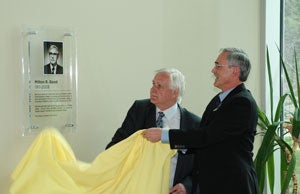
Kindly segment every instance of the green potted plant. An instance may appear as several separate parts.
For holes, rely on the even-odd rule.
[[[270,114],[268,115],[258,106],[258,125],[261,129],[261,132],[259,134],[263,135],[263,140],[255,158],[254,162],[257,174],[260,193],[263,193],[264,188],[267,186],[270,190],[272,194],[274,193],[275,168],[274,163],[274,153],[276,150],[280,150],[281,160],[280,158],[281,169],[280,167],[281,184],[280,188],[282,194],[286,193],[287,189],[289,189],[289,184],[293,175],[295,175],[294,171],[296,162],[296,158],[293,150],[290,144],[281,137],[279,132],[282,128],[285,123],[289,124],[289,121],[282,121],[282,115],[284,103],[287,97],[290,97],[295,107],[295,111],[292,117],[293,117],[292,128],[293,128],[292,132],[293,136],[298,137],[300,128],[299,104],[300,100],[296,100],[293,88],[290,81],[288,72],[286,70],[285,64],[280,54],[280,58],[283,65],[285,72],[285,76],[287,80],[289,87],[290,93],[286,93],[281,96],[277,104],[276,110],[274,113],[273,103],[273,85],[271,73],[271,68],[268,47],[267,50],[267,65],[269,82],[270,92]],[[300,88],[297,84],[298,98],[299,96]],[[298,75],[297,67],[296,69],[296,74]],[[268,184],[266,184],[266,180],[268,180]],[[297,64],[295,61],[295,67]],[[298,78],[297,81],[299,83]]]
[[[290,119],[290,123],[282,127],[286,128],[291,133],[292,139],[292,149],[294,153],[296,152],[299,145],[300,135],[299,137],[300,127],[300,89],[299,74],[298,70],[297,57],[295,49],[294,50],[294,72],[295,72],[294,76],[296,79],[296,85],[294,88],[291,81],[290,76],[287,70],[286,65],[281,54],[280,53],[280,58],[284,71],[285,77],[287,81],[288,86],[290,93],[290,98],[293,104],[295,109],[293,113],[291,113]],[[297,194],[298,187],[296,175],[295,170],[292,175],[293,187],[293,193]],[[291,156],[287,155],[288,163]],[[295,93],[297,93],[297,97],[296,98]]]

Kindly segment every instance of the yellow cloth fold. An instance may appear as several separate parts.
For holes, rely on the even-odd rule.
[[[77,160],[70,146],[58,130],[54,129],[45,129],[39,134],[14,171],[12,175],[12,183],[10,189],[10,194],[122,194],[167,194],[169,181],[170,159],[177,152],[174,150],[170,150],[169,145],[160,143],[150,143],[141,136],[142,130],[137,132],[128,138],[99,154],[92,163],[86,163]]]

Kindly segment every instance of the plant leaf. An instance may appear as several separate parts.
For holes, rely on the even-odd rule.
[[[287,71],[285,63],[283,59],[282,54],[280,50],[281,49],[278,49],[280,54],[280,60],[284,71],[285,77],[286,78],[290,93],[291,97],[291,99],[295,107],[298,107],[297,101],[295,96],[293,87],[291,83],[289,75]]]
[[[300,127],[300,112],[299,108],[295,108],[295,111],[293,115],[293,120],[292,124],[293,126],[292,135],[297,138],[299,137]]]

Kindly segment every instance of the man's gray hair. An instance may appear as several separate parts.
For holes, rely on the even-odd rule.
[[[227,58],[229,68],[231,66],[238,66],[240,69],[240,73],[239,80],[243,82],[246,81],[250,72],[251,66],[251,64],[247,54],[241,49],[239,48],[225,48],[221,49],[221,52],[228,52],[229,54]]]
[[[185,87],[185,76],[178,70],[174,68],[163,68],[156,71],[156,75],[158,73],[168,73],[170,76],[170,86],[173,91],[175,91],[177,88],[179,92],[177,99],[177,102],[180,103],[181,103],[182,98],[184,93]]]

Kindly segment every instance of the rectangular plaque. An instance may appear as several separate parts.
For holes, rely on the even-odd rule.
[[[22,135],[38,132],[45,128],[54,127],[62,131],[74,131],[77,126],[77,58],[75,35],[72,30],[63,28],[37,27],[28,27],[23,29],[22,34],[22,49],[23,87],[23,120]]]

